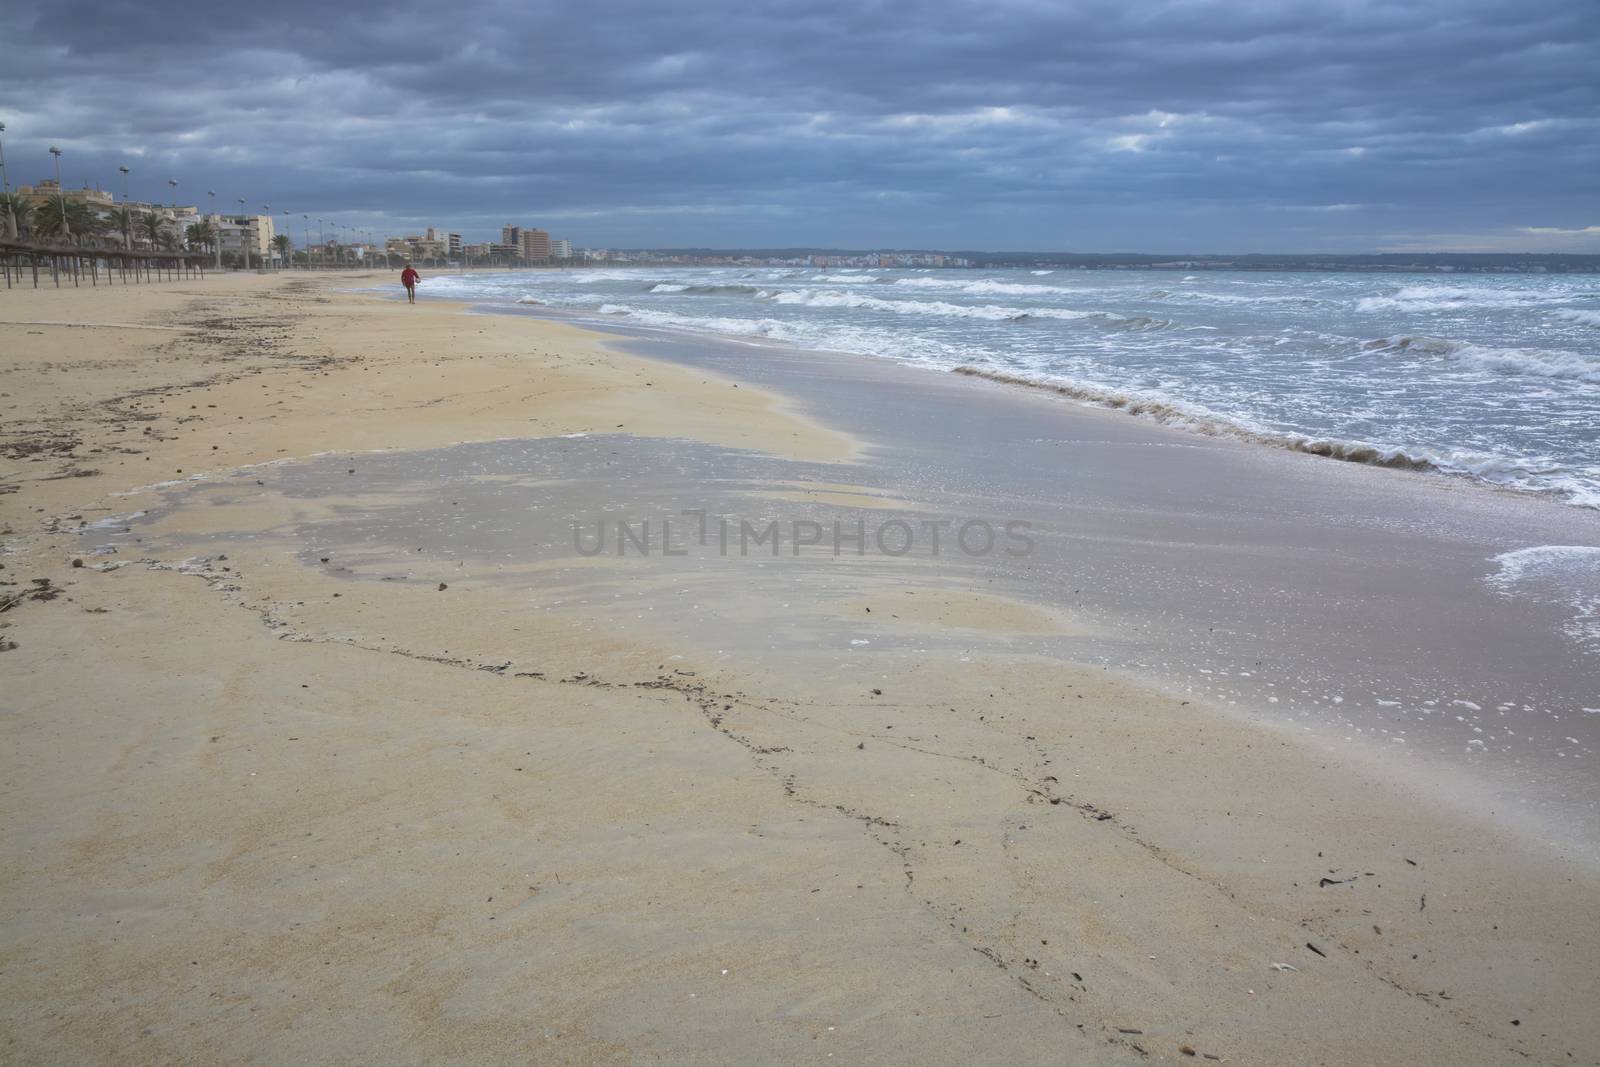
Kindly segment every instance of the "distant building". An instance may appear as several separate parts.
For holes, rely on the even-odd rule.
[[[434,227],[428,227],[423,239],[430,244],[436,244],[445,250],[446,254],[452,257],[459,257],[462,250],[461,234],[442,231]]]
[[[251,265],[264,265],[273,253],[274,223],[271,215],[221,215],[208,217],[217,234],[223,256],[242,261],[247,251]]]
[[[555,259],[562,260],[572,258],[573,252],[571,243],[569,239],[553,239],[551,247],[551,254]]]
[[[444,260],[447,256],[449,246],[446,239],[435,228],[430,228],[423,234],[415,234],[402,237],[391,237],[386,239],[387,254],[419,262]]]
[[[520,247],[521,241],[521,228],[513,225],[508,224],[502,227],[501,240],[502,245]]]
[[[550,235],[545,231],[538,229],[525,229],[520,232],[522,257],[528,262],[532,263],[549,261],[552,253],[552,245]]]
[[[83,203],[94,209],[107,210],[115,206],[115,198],[112,193],[87,186],[80,189],[62,189],[54,179],[44,179],[34,186],[18,186],[17,191],[18,195],[29,201],[36,207],[44,203],[61,199],[71,202]]]

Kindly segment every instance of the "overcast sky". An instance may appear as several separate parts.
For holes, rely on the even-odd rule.
[[[426,3],[283,0],[249,4],[10,0],[0,4],[0,119],[12,185],[50,175],[49,144],[62,146],[65,183],[121,189],[117,165],[130,166],[133,197],[155,198],[177,177],[183,202],[247,201],[395,233],[433,224],[483,239],[507,222],[541,226],[582,246],[802,246],[1140,251],[1600,250],[1600,0],[1092,0],[890,3],[867,0]]]

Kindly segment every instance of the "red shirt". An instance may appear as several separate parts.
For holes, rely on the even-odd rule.
[[[408,267],[401,273],[401,281],[403,285],[408,288],[413,287],[420,279],[420,275],[413,269]]]

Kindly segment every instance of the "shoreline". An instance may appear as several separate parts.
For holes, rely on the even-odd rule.
[[[425,311],[326,292],[341,276],[180,292],[159,314],[252,322],[248,345],[217,329],[170,348],[140,329],[120,355],[69,367],[58,340],[0,323],[9,352],[7,391],[77,442],[44,464],[103,473],[32,481],[26,458],[5,466],[6,580],[48,576],[50,591],[0,615],[16,696],[6,789],[8,1002],[57,1010],[3,1016],[14,1047],[107,1059],[360,1058],[376,1049],[583,1061],[695,1058],[713,1062],[839,1053],[955,1060],[981,1049],[1023,1060],[1177,1058],[1181,1046],[1233,1060],[1412,1062],[1423,1052],[1457,1062],[1592,1060],[1595,872],[1439,810],[1422,795],[1223,715],[1078,658],[1116,620],[1092,605],[1042,616],[1010,577],[914,559],[909,570],[808,560],[797,570],[529,554],[531,520],[701,499],[724,508],[937,508],[960,502],[922,485],[896,497],[881,465],[912,452],[903,420],[858,421],[753,366],[731,375],[706,345],[697,362],[641,357],[549,320]],[[138,446],[178,473],[212,462],[215,477],[122,498],[149,459],[111,450],[136,425]],[[113,498],[146,507],[125,535],[78,535]],[[885,401],[862,376],[817,385],[863,409]]]
[[[1598,505],[1596,473],[1569,437],[1553,452],[1541,451],[1538,440],[1484,442],[1469,425],[1448,424],[1439,432],[1417,435],[1389,415],[1369,423],[1357,398],[1329,396],[1330,380],[1319,376],[1316,400],[1335,406],[1282,419],[1261,405],[1230,403],[1202,373],[1157,386],[1139,372],[1153,369],[1136,359],[1121,369],[1080,365],[1071,335],[1055,338],[1069,355],[1047,359],[1029,336],[1064,318],[1114,344],[1114,330],[1154,328],[1158,345],[1162,330],[1217,329],[1191,318],[1198,308],[1216,308],[1219,301],[1282,300],[1269,294],[1246,297],[1192,293],[1201,303],[1185,302],[1186,286],[1150,294],[1122,291],[1129,285],[1165,285],[1136,271],[1088,290],[1066,278],[1032,279],[1025,286],[986,278],[963,284],[959,271],[938,281],[919,273],[850,270],[813,276],[799,270],[762,275],[731,268],[636,272],[638,294],[621,283],[632,271],[591,270],[581,281],[607,280],[597,288],[608,302],[598,311],[570,301],[589,287],[545,279],[556,295],[524,300],[592,328],[683,330],[715,339],[742,337],[755,344],[772,336],[810,350],[833,350],[1048,388],[1108,408],[1129,410],[1206,434],[1219,434],[1357,462],[1423,468],[1592,510]],[[1333,334],[1316,333],[1328,351],[1308,350],[1305,368],[1272,363],[1273,374],[1312,373],[1331,360],[1377,394],[1374,411],[1390,387],[1416,389],[1429,361],[1456,365],[1454,386],[1474,390],[1471,369],[1495,372],[1519,367],[1531,384],[1591,381],[1594,369],[1583,357],[1589,339],[1563,334],[1527,349],[1517,337],[1484,334],[1463,322],[1433,321],[1430,313],[1452,310],[1445,297],[1421,304],[1422,317],[1384,316],[1363,305],[1400,306],[1405,293],[1440,293],[1441,279],[1417,275],[1392,278],[1401,296],[1361,298],[1343,282],[1310,303],[1327,305],[1336,322]],[[926,350],[898,345],[882,318],[917,311],[933,315]],[[1519,393],[1503,415],[1537,424],[1541,417],[1561,421],[1582,417],[1575,406],[1540,411]],[[789,315],[789,306],[864,308],[865,319],[833,322]],[[462,290],[463,299],[509,298],[519,291],[509,278]],[[1269,316],[1261,321],[1260,352],[1275,352],[1280,321]],[[1363,365],[1374,360],[1404,368],[1397,383],[1378,376],[1373,366],[1344,365],[1359,355]],[[938,340],[952,324],[999,327],[1004,332],[963,332],[958,343]],[[1065,284],[1066,307],[1036,306],[1035,300]],[[1360,310],[1355,319],[1340,319],[1333,306],[1346,298]],[[1553,310],[1559,326],[1598,312]],[[1205,353],[1181,350],[1172,357],[1179,363]],[[958,300],[958,305],[915,302],[923,298]],[[1017,306],[961,303],[990,298]],[[1493,423],[1497,413],[1483,408],[1477,415]],[[756,293],[754,304],[727,294]],[[1411,392],[1411,403],[1425,403],[1427,397]],[[1285,402],[1307,402],[1291,392]]]
[[[1172,457],[1188,474],[1145,469],[1122,490],[1089,472],[1081,489],[1074,478],[1009,478],[1008,493],[1056,495],[1063,506],[1041,514],[1064,530],[1083,521],[1075,513],[1089,504],[1090,537],[1066,544],[1140,543],[1154,526],[1169,538],[1141,557],[1143,567],[1176,573],[1175,552],[1209,550],[1189,529],[1197,519],[1208,534],[1225,538],[1215,562],[1242,591],[1267,596],[1276,587],[1250,568],[1271,567],[1281,583],[1310,586],[1298,614],[1279,621],[1304,631],[1298,643],[1284,644],[1266,631],[1235,644],[1231,658],[1202,650],[1183,672],[1138,650],[1096,648],[1094,660],[1227,705],[1238,705],[1280,727],[1315,729],[1330,738],[1368,733],[1374,765],[1395,765],[1378,732],[1405,734],[1423,718],[1469,720],[1457,746],[1496,735],[1490,716],[1532,712],[1529,700],[1565,727],[1550,740],[1579,746],[1569,778],[1530,786],[1568,758],[1552,749],[1538,767],[1462,767],[1460,759],[1434,759],[1430,776],[1483,818],[1524,809],[1513,821],[1526,830],[1542,823],[1554,847],[1575,849],[1600,862],[1600,789],[1578,764],[1600,745],[1595,719],[1600,671],[1591,648],[1564,632],[1579,609],[1558,586],[1541,605],[1520,604],[1504,582],[1505,558],[1546,546],[1593,544],[1592,512],[1539,495],[1451,477],[1414,478],[1414,472],[1369,464],[1323,463],[1321,454],[1258,446],[1230,435],[1210,435],[1067,398],[1069,415],[1047,390],[1020,390],[979,377],[947,374],[909,378],[902,363],[745,338],[719,339],[688,331],[615,325],[606,332],[634,340],[626,350],[751,378],[830,412],[845,404],[846,422],[880,431],[892,427],[908,452],[895,477],[917,477],[920,466],[946,467],[938,434],[906,431],[966,417],[987,448],[986,467],[974,460],[967,477],[977,479],[1028,459],[1028,444],[1095,448],[1095,463],[1130,466],[1141,450]],[[1402,600],[1395,603],[1387,645],[1367,634],[1359,654],[1337,655],[1338,642],[1372,628],[1374,620],[1349,611],[1327,638],[1316,625],[1332,597],[1348,601],[1351,588],[1366,588],[1375,602],[1401,589],[1453,614],[1536,612],[1491,630],[1439,634],[1432,642],[1407,630],[1432,625]],[[1299,699],[1316,717],[1305,727],[1269,707],[1295,699],[1281,690],[1207,686],[1207,676],[1235,674],[1276,643],[1278,655],[1319,665],[1324,697],[1302,689]],[[1142,629],[1174,610],[1169,581],[1124,613],[1129,588],[1104,589],[1102,606],[1125,629]],[[1386,561],[1393,589],[1348,567],[1324,575],[1275,556],[1303,551]],[[1366,721],[1324,712],[1340,705],[1341,676],[1369,680]],[[1013,595],[1045,604],[1076,596],[1075,581],[1039,584],[1037,575],[1013,585]],[[543,319],[548,309],[483,305],[490,313]],[[1257,610],[1247,602],[1229,622],[1250,629]],[[901,388],[936,400],[921,406],[901,401]],[[1539,695],[1549,677],[1564,677],[1565,689]],[[1499,739],[1530,735],[1518,722]],[[1399,708],[1416,722],[1384,720]],[[1430,653],[1447,666],[1425,672]],[[1471,661],[1493,652],[1493,667]],[[1414,671],[1399,655],[1421,658]],[[1055,447],[1034,452],[1049,463]],[[1446,569],[1437,553],[1458,557]]]

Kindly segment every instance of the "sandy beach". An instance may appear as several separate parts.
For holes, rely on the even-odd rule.
[[[1160,682],[1158,653],[1269,607],[1202,588],[1239,588],[1228,562],[1274,522],[1255,478],[1208,511],[1175,491],[1152,508],[1133,547],[1086,487],[1141,475],[1136,451],[1077,447],[1078,481],[1024,482],[974,467],[958,507],[920,479],[886,412],[930,375],[829,394],[822,361],[781,357],[820,381],[816,395],[703,352],[672,361],[559,321],[356,292],[388,277],[300,272],[125,287],[0,293],[0,706],[4,719],[0,1048],[7,1063],[1065,1063],[1600,1063],[1600,871],[1580,846],[1592,822],[1565,840],[1362,750],[1239,712],[1254,690],[1182,692]],[[1074,583],[1033,557],[832,552],[814,545],[722,554],[684,512],[818,523],[935,516],[1033,519],[1044,551],[1055,545],[1041,501],[1071,517],[1073,536],[1105,547]],[[1207,460],[1350,480],[1350,493],[1416,495],[1405,473],[1202,440]],[[1338,532],[1261,580],[1288,588],[1301,570],[1381,557],[1387,533]],[[1358,616],[1333,603],[1316,632],[1286,621],[1265,659],[1344,637],[1367,670]],[[944,376],[973,420],[946,427],[964,454],[978,455],[996,385]],[[1466,655],[1445,674],[1495,673],[1490,631],[1451,620]],[[1194,574],[1196,585],[1096,585],[1109,563]],[[617,542],[617,520],[655,522],[652,553]],[[1485,493],[1459,506],[1509,527],[1527,521]],[[1100,437],[1154,433],[1123,414],[1093,412]],[[608,521],[612,547],[589,555],[568,530]],[[1035,396],[1026,419],[1058,419],[1062,408]],[[1550,687],[1580,687],[1555,652]],[[1423,489],[1439,515],[1463,489]],[[1216,554],[1177,555],[1202,530]]]

